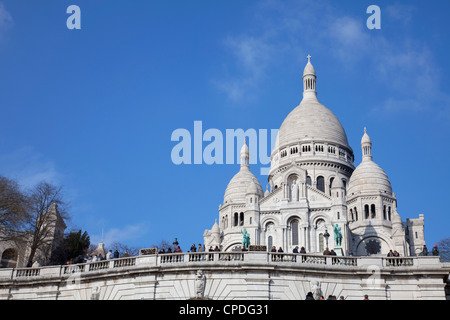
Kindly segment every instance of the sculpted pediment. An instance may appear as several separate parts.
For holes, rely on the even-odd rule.
[[[315,202],[327,202],[331,201],[331,197],[324,193],[312,187],[308,186],[307,187],[307,197],[308,201],[312,204]]]

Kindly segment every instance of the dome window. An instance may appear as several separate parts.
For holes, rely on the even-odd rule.
[[[318,178],[317,176],[316,184],[316,188],[321,191],[324,192],[325,192],[325,181],[323,176],[319,176]]]
[[[375,204],[372,204],[371,207],[371,217],[372,219],[376,218],[376,209]]]
[[[369,219],[369,205],[366,204],[364,207],[364,215],[365,219]]]

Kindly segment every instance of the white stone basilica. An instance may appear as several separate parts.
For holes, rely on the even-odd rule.
[[[371,147],[372,143],[365,129],[361,142],[362,162],[355,169],[353,151],[348,142],[345,130],[333,112],[319,102],[316,90],[316,73],[308,55],[308,61],[303,74],[303,98],[300,104],[286,117],[279,130],[275,146],[271,154],[271,166],[268,177],[269,190],[264,193],[259,181],[252,173],[249,166],[249,150],[246,142],[242,148],[240,170],[231,180],[226,188],[223,203],[219,208],[219,224],[215,223],[211,230],[205,230],[204,239],[206,248],[218,246],[224,251],[231,251],[242,247],[242,230],[247,230],[252,245],[266,245],[268,250],[281,247],[286,252],[292,252],[295,247],[304,247],[307,253],[322,253],[328,247],[339,255],[363,256],[380,254],[385,255],[391,250],[395,250],[402,256],[414,256],[419,254],[425,244],[423,214],[417,219],[408,219],[404,223],[396,210],[397,200],[387,175],[373,160]],[[339,246],[335,240],[335,232],[341,242]]]

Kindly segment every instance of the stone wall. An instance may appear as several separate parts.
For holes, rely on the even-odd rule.
[[[139,299],[171,300],[201,298],[218,300],[243,299],[280,299],[284,300],[297,299],[304,300],[307,292],[311,291],[326,298],[329,294],[347,299],[361,300],[366,293],[371,300],[382,299],[446,299],[445,287],[450,267],[439,262],[439,257],[386,258],[382,257],[346,257],[258,252],[242,252],[230,253],[190,253],[155,255],[149,255],[66,266],[20,269],[0,269],[0,299],[49,299],[53,300],[94,299],[104,300]]]

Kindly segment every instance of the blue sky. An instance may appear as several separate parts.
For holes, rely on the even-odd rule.
[[[64,186],[66,199],[71,202],[72,226],[88,231],[93,242],[104,240],[106,244],[116,241],[132,246],[148,247],[164,239],[170,241],[177,237],[185,251],[192,244],[202,242],[203,231],[214,225],[227,183],[239,169],[239,165],[174,165],[170,154],[176,143],[170,140],[172,132],[181,127],[193,133],[194,121],[202,121],[203,129],[216,128],[225,134],[226,129],[278,129],[286,116],[302,100],[302,71],[309,53],[318,76],[317,88],[320,101],[337,115],[344,127],[358,164],[361,160],[360,141],[365,125],[372,140],[374,160],[387,172],[398,200],[398,210],[403,220],[425,214],[425,237],[429,247],[449,235],[450,217],[446,203],[449,194],[450,80],[450,33],[447,21],[450,3],[442,1],[214,1],[162,1],[50,0],[46,1],[0,0],[0,174],[16,179],[26,188],[43,179]],[[81,8],[81,30],[68,30],[66,8],[73,3]],[[381,30],[368,30],[366,8],[372,4],[381,7]],[[265,189],[267,177],[259,175],[260,164],[251,167]]]

